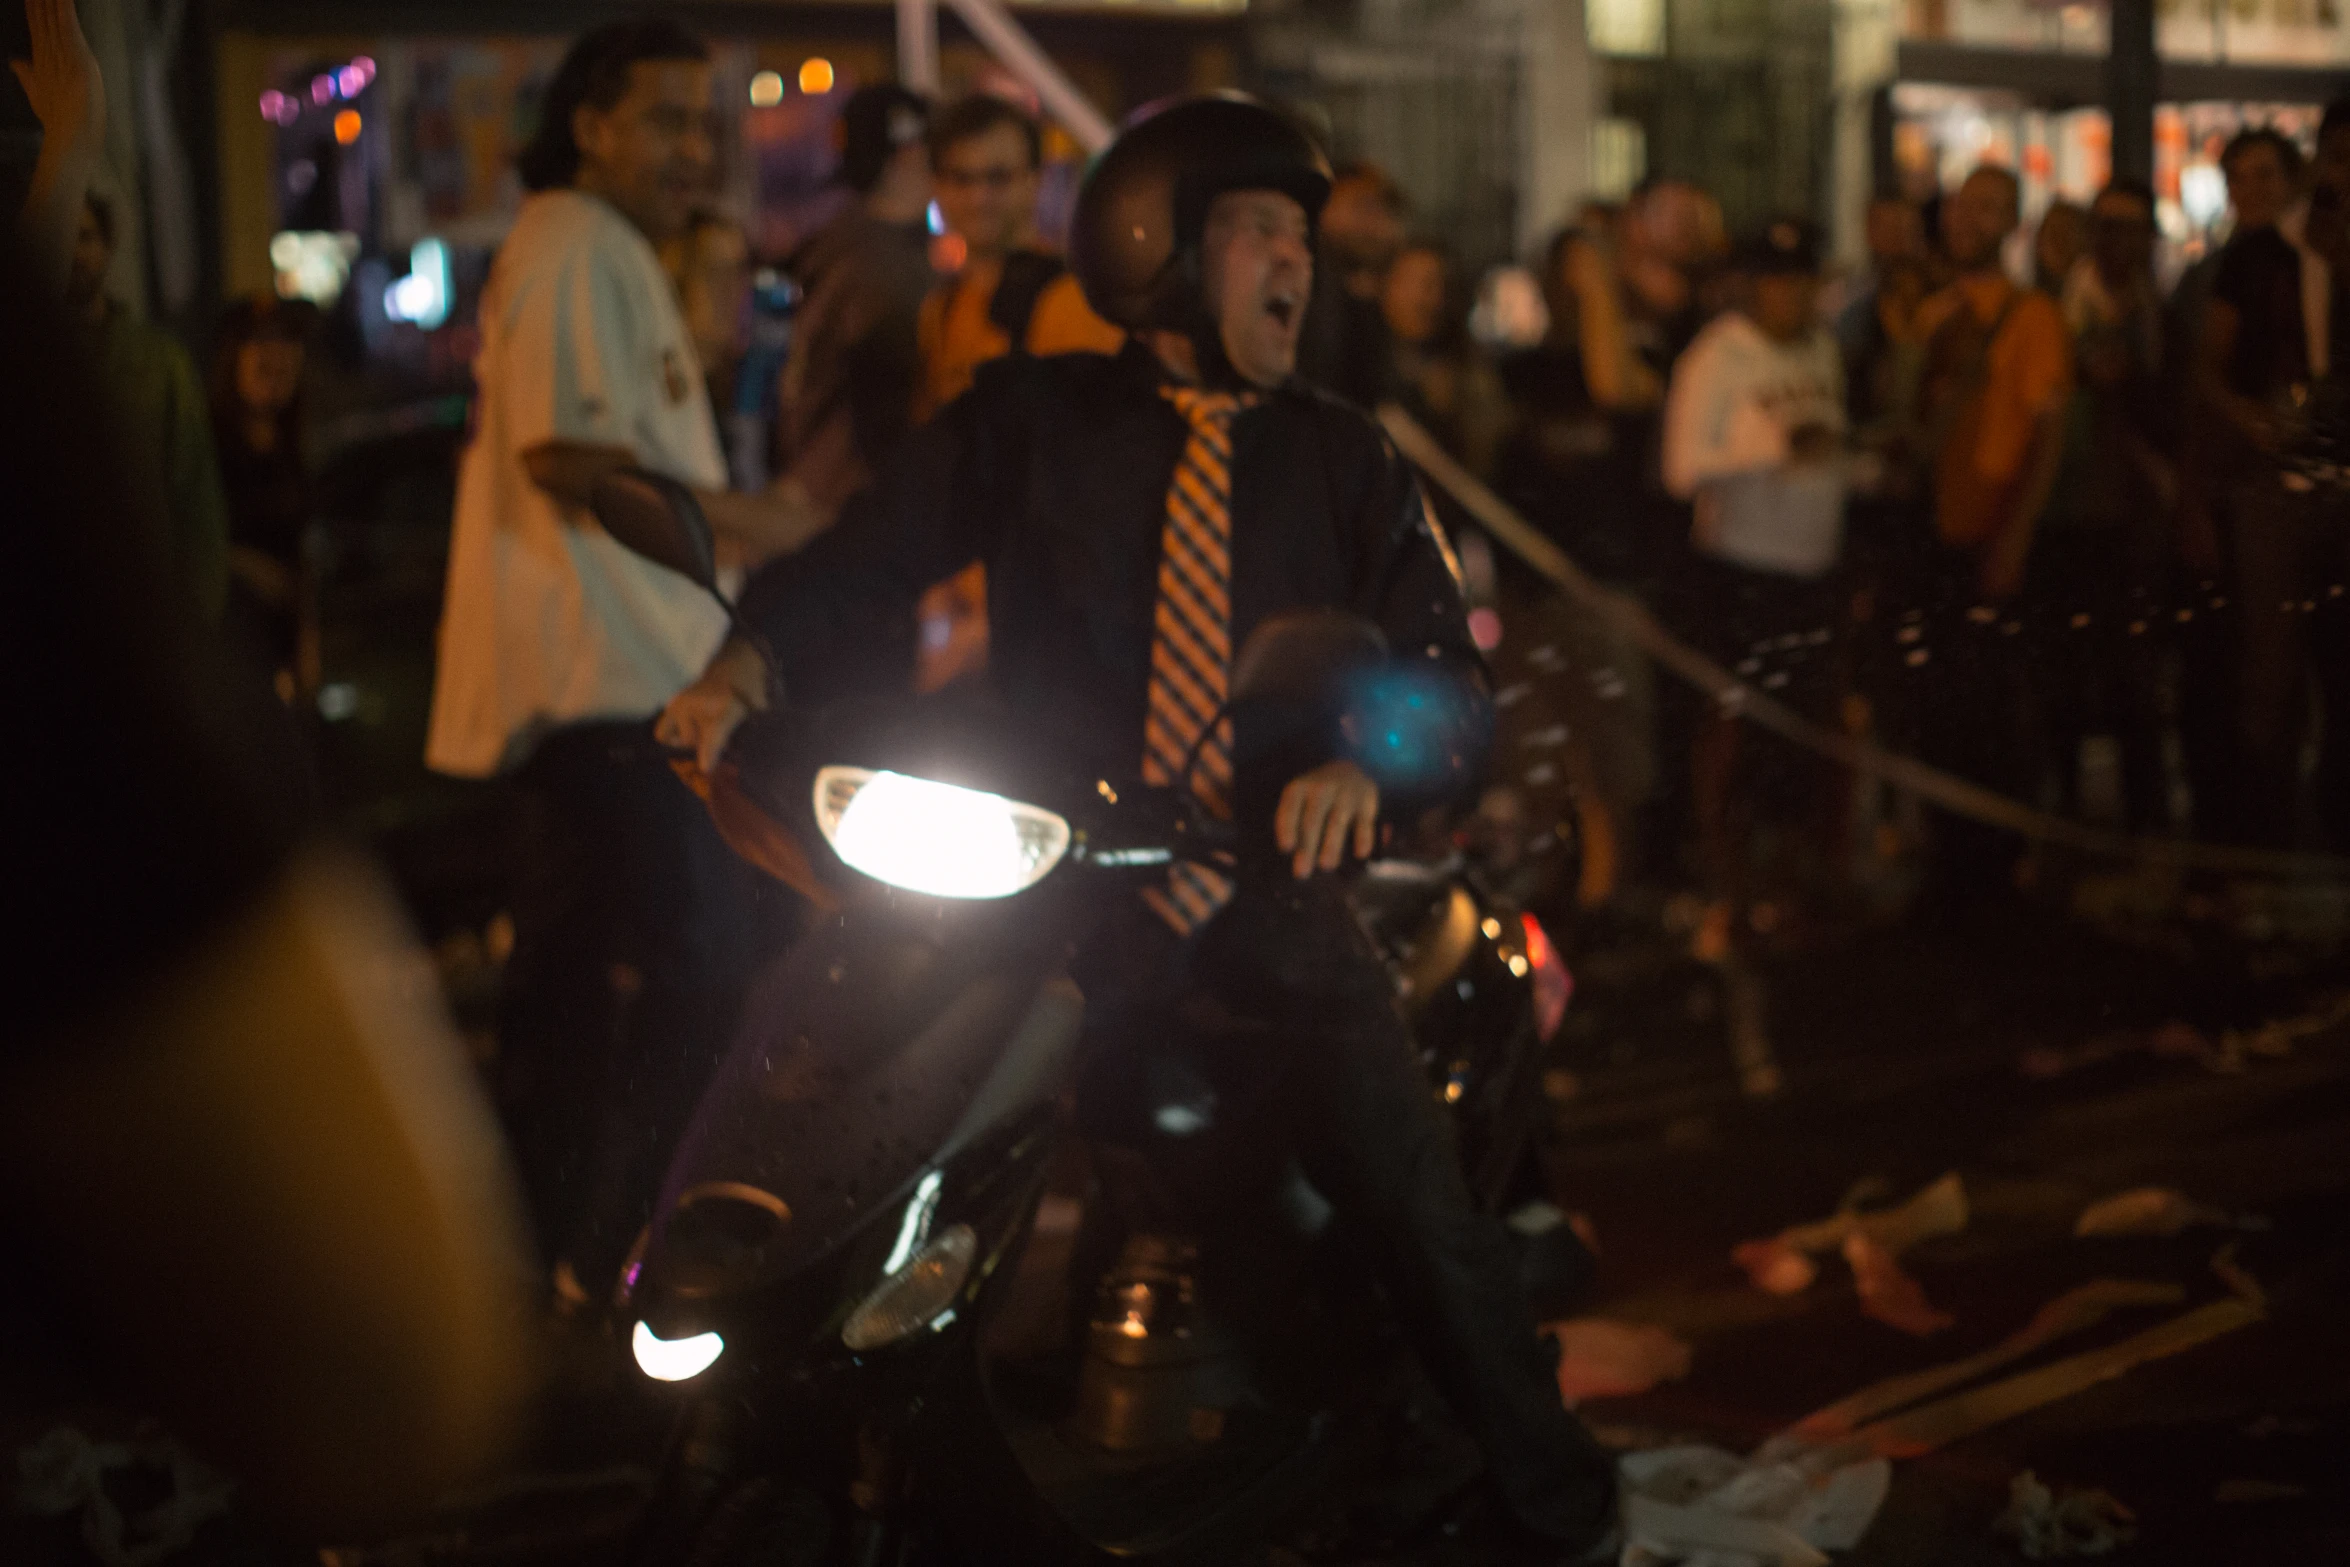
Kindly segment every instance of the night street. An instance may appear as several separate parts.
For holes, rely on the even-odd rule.
[[[2127,1310],[2022,1368],[2125,1336],[2228,1291],[2209,1264],[2224,1243],[2268,1296],[2268,1319],[1923,1457],[1898,1463],[1887,1506],[1850,1562],[1968,1564],[2018,1560],[1991,1532],[2013,1476],[2027,1467],[2050,1485],[2106,1489],[2140,1516],[2127,1561],[2191,1563],[2339,1561],[2350,1546],[2343,1482],[2350,1456],[2350,1361],[2339,1345],[2350,1178],[2350,1028],[2334,1027],[2222,1066],[2151,1050],[2157,1030],[2184,1021],[2209,1040],[2339,1006],[2342,990],[2315,976],[2226,989],[2170,958],[2099,942],[2077,926],[2042,915],[1957,934],[1892,933],[1769,969],[1770,1031],[1787,1087],[1771,1106],[1742,1103],[1712,1031],[1670,1017],[1708,1004],[1706,978],[1686,969],[1615,989],[1603,968],[1587,969],[1585,1046],[1598,1058],[1562,1119],[1561,1201],[1589,1211],[1603,1243],[1604,1314],[1671,1326],[1695,1347],[1688,1380],[1585,1410],[1620,1441],[1694,1438],[1738,1450],[1877,1379],[1959,1358],[1999,1341],[2060,1292],[2099,1278],[2164,1281],[2183,1288],[2182,1306]],[[1962,1176],[1972,1216],[1964,1232],[1924,1243],[1904,1261],[1954,1327],[1918,1340],[1861,1315],[1847,1269],[1830,1256],[1809,1293],[1782,1301],[1749,1286],[1728,1259],[1736,1244],[1833,1211],[1859,1180],[1872,1179],[1883,1200],[1906,1196],[1950,1170]],[[2143,1186],[2165,1186],[2264,1226],[2239,1232],[2202,1225],[2167,1239],[2074,1239],[2074,1221],[2091,1201]],[[1628,991],[1649,1000],[1647,1013],[1612,1009]],[[2102,1057],[2046,1078],[2070,1054]]]
[[[2350,8],[2290,0],[0,0],[0,617],[13,793],[0,833],[11,1006],[0,1062],[0,1567],[1985,1567],[2091,1558],[2182,1567],[2350,1565],[2350,108]]]
[[[2095,936],[2076,920],[2040,908],[1969,928],[1883,931],[1765,965],[1768,1032],[1785,1087],[1770,1104],[1742,1096],[1725,1041],[1722,976],[1654,940],[1617,939],[1589,956],[1550,1086],[1567,1094],[1547,1156],[1560,1205],[1589,1216],[1600,1242],[1601,1283],[1588,1315],[1667,1328],[1692,1347],[1689,1375],[1641,1396],[1591,1399],[1581,1410],[1606,1442],[1630,1450],[1694,1441],[1743,1453],[1806,1414],[1887,1377],[1955,1361],[1998,1343],[2063,1291],[2104,1279],[2175,1285],[2178,1303],[2132,1306],[1975,1381],[1991,1381],[2117,1341],[2231,1292],[2210,1264],[2223,1245],[2266,1297],[2266,1319],[1896,1466],[1892,1488],[1852,1567],[1984,1567],[2027,1559],[1993,1530],[2020,1470],[2053,1487],[2105,1490],[2137,1515],[2121,1560],[2145,1564],[2316,1563],[2350,1552],[2350,1363],[2336,1339],[2350,1272],[2350,1034],[2338,964],[2272,946],[2255,982],[2242,963],[2198,966]],[[615,1562],[658,1451],[657,1417],[626,1399],[590,1402],[600,1425],[550,1418],[543,1464],[425,1537],[338,1557],[345,1567]],[[1736,1245],[1830,1213],[1855,1191],[1872,1207],[1898,1201],[1950,1172],[1960,1175],[1970,1215],[1964,1231],[1922,1243],[1901,1261],[1952,1326],[1919,1339],[1864,1316],[1843,1260],[1828,1254],[1808,1292],[1782,1299],[1753,1288],[1729,1258]],[[2164,1186],[2234,1218],[2162,1237],[2074,1238],[2077,1216],[2100,1197]],[[1440,1565],[1475,1560],[1436,1540],[1404,1559]],[[582,1383],[610,1387],[621,1373],[612,1345],[602,1374],[573,1362]]]

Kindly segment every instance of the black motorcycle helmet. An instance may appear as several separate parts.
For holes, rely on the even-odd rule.
[[[1155,102],[1138,110],[1084,177],[1071,227],[1067,258],[1089,304],[1101,317],[1130,330],[1155,329],[1198,334],[1204,319],[1199,272],[1199,248],[1208,209],[1217,195],[1236,190],[1272,189],[1294,197],[1316,222],[1331,189],[1331,169],[1320,148],[1300,126],[1273,108],[1240,93],[1219,94]]]

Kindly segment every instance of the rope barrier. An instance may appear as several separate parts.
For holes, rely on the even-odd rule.
[[[1597,581],[1447,453],[1428,432],[1398,406],[1383,405],[1376,415],[1398,447],[1416,467],[1519,559],[1669,672],[1696,687],[1726,711],[1867,777],[1875,778],[1962,817],[2093,856],[2237,875],[2350,881],[2350,860],[2337,856],[2209,844],[2189,840],[2133,837],[2058,817],[1921,762],[1816,724],[1673,637],[1640,602]]]

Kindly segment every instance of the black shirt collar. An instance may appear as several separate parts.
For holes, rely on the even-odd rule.
[[[1135,334],[1130,334],[1116,357],[1122,375],[1138,388],[1157,396],[1161,387],[1179,384],[1153,350]],[[1274,389],[1251,388],[1262,399],[1311,397],[1311,386],[1300,376],[1293,373]]]

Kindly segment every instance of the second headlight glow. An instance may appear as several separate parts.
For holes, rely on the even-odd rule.
[[[708,1369],[722,1354],[725,1345],[717,1332],[706,1332],[675,1340],[662,1339],[653,1334],[648,1324],[640,1320],[635,1325],[632,1336],[632,1350],[641,1370],[652,1379],[667,1382],[685,1381]]]

